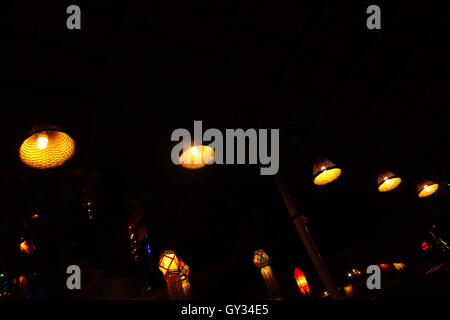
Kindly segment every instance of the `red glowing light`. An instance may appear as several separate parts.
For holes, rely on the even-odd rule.
[[[310,288],[304,274],[300,269],[296,268],[294,270],[294,277],[296,281],[300,291],[303,295],[310,294]]]
[[[422,250],[425,251],[429,250],[430,249],[430,245],[425,241],[423,241],[423,243],[421,245]]]

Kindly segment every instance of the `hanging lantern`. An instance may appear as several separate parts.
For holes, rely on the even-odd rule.
[[[378,191],[381,192],[387,192],[397,188],[402,181],[402,179],[391,172],[387,171],[379,175],[377,180],[378,184]]]
[[[179,163],[184,167],[190,169],[197,169],[201,168],[210,163],[214,160],[215,153],[214,149],[208,146],[200,145],[202,146],[193,146],[187,150],[182,153],[179,159]]]
[[[404,263],[393,263],[395,269],[399,271],[401,271],[406,267]]]
[[[439,184],[429,180],[424,180],[426,181],[423,181],[417,185],[418,195],[419,198],[424,198],[430,196],[435,193],[438,189],[439,188]]]
[[[74,155],[75,151],[75,141],[66,133],[62,131],[57,127],[53,126],[46,126],[44,127],[36,127],[32,129],[25,140],[20,147],[19,154],[21,161],[28,166],[37,169],[48,169],[57,167],[62,165]]]
[[[313,166],[313,170],[314,184],[319,185],[325,185],[337,179],[341,175],[342,171],[339,167],[338,169],[335,164],[328,159],[322,158],[315,162]]]
[[[190,282],[189,279],[190,269],[188,265],[181,259],[180,260],[180,264],[179,268],[180,274],[181,283],[184,297],[185,300],[190,300],[191,298]]]
[[[171,273],[179,273],[179,261],[175,251],[171,250],[166,250],[161,254],[160,259],[159,268],[160,270],[163,274],[165,276]]]
[[[280,299],[279,289],[273,273],[272,269],[269,264],[269,256],[261,249],[254,251],[254,256],[253,261],[255,265],[259,268],[267,288],[268,294],[271,299]]]
[[[310,294],[310,288],[308,284],[307,280],[304,274],[298,267],[294,268],[294,277],[296,281],[300,291],[304,296],[308,294],[309,296]]]
[[[267,254],[261,249],[258,250],[254,252],[254,263],[257,267],[261,269],[261,268],[269,265],[269,258]]]
[[[178,300],[183,299],[183,293],[181,283],[179,267],[179,260],[174,250],[166,250],[160,255],[159,268],[163,274],[167,285],[169,296],[173,300]]]

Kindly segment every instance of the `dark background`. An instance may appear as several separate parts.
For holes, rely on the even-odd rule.
[[[203,128],[277,128],[281,131],[280,171],[303,214],[308,217],[311,232],[328,266],[337,279],[353,264],[373,264],[412,259],[430,226],[448,221],[448,200],[443,193],[418,201],[415,185],[422,178],[439,179],[445,187],[449,181],[449,45],[450,9],[447,1],[433,1],[420,4],[359,1],[358,5],[334,1],[298,1],[286,4],[273,1],[197,1],[193,2],[141,1],[126,2],[92,1],[19,2],[6,0],[1,3],[0,36],[0,90],[3,133],[0,152],[1,180],[0,199],[2,205],[0,221],[2,257],[11,268],[25,268],[15,252],[20,223],[35,210],[46,182],[66,197],[51,203],[64,207],[64,214],[52,220],[57,236],[42,236],[52,249],[66,252],[68,260],[86,256],[106,275],[129,276],[133,269],[127,243],[126,222],[133,205],[143,207],[154,257],[154,288],[163,285],[156,265],[160,251],[174,248],[199,275],[197,287],[205,288],[200,297],[256,297],[258,273],[252,262],[252,252],[262,246],[272,258],[275,273],[289,277],[294,266],[300,266],[319,288],[320,282],[276,190],[273,177],[259,175],[259,165],[210,166],[197,171],[186,170],[170,163],[171,132],[179,127],[193,131],[193,120],[203,120]],[[18,149],[29,128],[44,120],[64,127],[77,141],[77,155],[62,168],[44,174],[25,167],[18,158]],[[94,232],[79,220],[75,207],[78,177],[88,177],[96,190],[99,221]],[[317,187],[312,184],[311,161],[317,156],[326,156],[344,170],[341,178],[329,186]],[[376,174],[386,168],[405,179],[398,189],[384,195],[376,191]],[[79,4],[82,11],[82,30],[67,30],[65,10],[69,4]],[[382,9],[382,30],[366,29],[366,7],[377,3]],[[53,270],[60,274],[65,260]]]

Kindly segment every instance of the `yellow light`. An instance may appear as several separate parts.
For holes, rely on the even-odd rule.
[[[423,186],[419,185],[418,187],[419,191],[419,195],[418,193],[419,198],[424,198],[430,196],[435,193],[438,189],[440,184],[429,181],[428,184],[424,184]]]
[[[378,176],[378,191],[381,192],[387,192],[392,190],[398,187],[398,185],[402,182],[401,178],[396,176],[391,172],[386,172]]]
[[[30,167],[37,169],[47,169],[57,167],[62,165],[74,155],[75,151],[75,141],[67,134],[56,129],[52,129],[50,130],[39,131],[32,134],[24,141],[20,147],[19,154],[21,161]]]
[[[38,149],[42,149],[40,150],[47,148],[48,144],[48,136],[45,134],[40,134],[37,140],[37,145]]]
[[[341,169],[337,168],[334,168],[330,169],[326,169],[319,173],[314,179],[314,184],[319,185],[325,185],[335,180],[341,175],[342,171]]]
[[[319,185],[325,185],[337,179],[341,175],[342,171],[339,167],[338,169],[335,164],[329,160],[325,158],[321,158],[314,162],[313,167],[313,173],[314,181],[313,179],[314,184]]]
[[[400,271],[404,269],[406,267],[404,263],[393,263],[394,266],[396,270]]]
[[[208,146],[202,146],[194,146],[183,152],[179,159],[180,164],[184,167],[190,169],[199,169],[212,162],[214,158],[215,154],[214,149]]]
[[[352,284],[350,284],[344,287],[344,289],[345,293],[350,297],[352,297],[354,293]]]
[[[179,261],[177,256],[175,252],[170,250],[167,250],[162,253],[160,257],[159,268],[161,272],[165,275],[168,273],[178,273],[179,275]]]

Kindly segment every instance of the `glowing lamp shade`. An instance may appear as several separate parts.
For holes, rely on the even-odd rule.
[[[438,189],[439,188],[439,184],[429,180],[427,180],[418,184],[417,188],[418,192],[418,196],[419,198],[423,198],[428,197],[435,193]]]
[[[74,155],[76,145],[74,140],[66,133],[60,130],[56,127],[51,126],[33,130],[29,136],[25,140],[20,147],[19,154],[21,161],[28,166],[37,169],[48,169],[57,167],[62,165]]]
[[[254,251],[254,257],[253,261],[256,266],[261,269],[262,268],[269,265],[269,256],[261,249]]]
[[[187,150],[182,153],[179,159],[180,164],[185,168],[190,169],[199,169],[212,162],[215,156],[215,152],[214,149],[208,146],[200,145],[202,146],[193,146]]]
[[[175,252],[171,250],[166,250],[161,254],[159,264],[159,268],[160,270],[163,274],[165,276],[168,274],[176,273],[177,275],[180,271],[179,272],[179,267],[180,265],[179,260]]]
[[[354,292],[352,284],[349,284],[345,286],[344,289],[345,292],[347,296],[352,297],[354,294]]]
[[[338,169],[335,164],[327,159],[320,159],[314,163],[313,168],[313,173],[314,181],[313,179],[314,184],[319,185],[325,185],[337,179],[341,175],[342,171],[339,167]]]
[[[310,294],[310,288],[306,278],[304,274],[298,267],[294,268],[294,277],[301,293],[304,295]]]
[[[398,187],[402,181],[402,179],[391,172],[386,172],[379,175],[377,180],[378,184],[378,191],[381,192],[387,192],[392,190]]]

